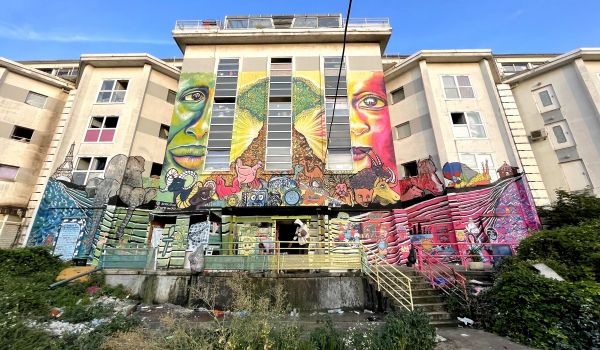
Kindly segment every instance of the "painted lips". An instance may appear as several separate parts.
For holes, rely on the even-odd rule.
[[[193,170],[199,169],[202,165],[204,158],[206,154],[206,147],[199,145],[187,145],[174,148],[169,151],[173,159],[177,164],[186,169]]]
[[[352,152],[354,161],[355,160],[360,160],[365,158],[371,150],[371,148],[369,147],[359,146],[361,147],[352,147]]]

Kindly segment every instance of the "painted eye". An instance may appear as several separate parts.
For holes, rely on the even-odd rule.
[[[182,101],[184,102],[188,102],[197,103],[202,102],[206,99],[206,95],[201,91],[197,90],[192,90],[183,96]]]
[[[378,96],[369,94],[361,98],[358,103],[358,107],[361,108],[372,110],[379,110],[385,107],[387,102]]]

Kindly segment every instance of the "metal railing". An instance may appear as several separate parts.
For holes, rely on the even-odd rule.
[[[362,271],[368,278],[371,283],[375,285],[378,291],[383,291],[399,305],[411,312],[414,308],[411,284],[412,280],[395,266],[375,254],[368,254],[363,249],[362,254]]]
[[[209,31],[232,30],[272,29],[275,30],[298,29],[326,29],[337,28],[339,29],[344,28],[346,21],[344,19],[339,27],[335,27],[325,26],[321,27],[317,26],[313,27],[297,27],[291,26],[288,28],[274,28],[273,26],[263,27],[253,27],[249,22],[254,18],[247,18],[249,24],[245,27],[226,27],[225,22],[218,20],[177,20],[174,29],[176,31]],[[348,21],[348,28],[390,28],[389,18],[350,18]],[[257,16],[256,19],[260,19]]]
[[[449,295],[453,294],[465,301],[467,297],[466,282],[465,277],[433,255],[425,253],[421,247],[415,246],[417,250],[417,270],[424,276],[434,289],[438,289]]]
[[[359,243],[337,242],[310,242],[302,247],[297,241],[271,241],[266,244],[262,242],[253,241],[247,242],[224,242],[217,248],[211,248],[204,258],[204,270],[217,271],[243,270],[248,271],[274,271],[297,270],[359,270],[361,266],[361,247]]]
[[[98,265],[100,268],[113,269],[154,269],[154,256],[155,249],[136,244],[132,244],[117,248],[107,247],[103,247]]]

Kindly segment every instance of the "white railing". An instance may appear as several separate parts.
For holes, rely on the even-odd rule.
[[[219,20],[177,20],[174,29],[176,31],[217,31],[227,29],[227,30],[246,29],[261,29],[259,28],[225,28],[225,23]],[[350,18],[348,25],[349,28],[390,28],[390,23],[388,18]],[[278,28],[275,30],[298,29],[306,29],[308,28],[289,27],[291,28]],[[308,29],[319,29],[324,28],[330,29],[333,27],[316,27]],[[339,28],[343,28],[345,24],[345,19],[342,24]],[[269,27],[270,30],[275,28]],[[249,20],[253,18],[248,18]]]
[[[390,26],[389,18],[350,18],[348,21],[348,27],[353,28],[366,27],[364,28],[378,27],[389,28]],[[344,23],[345,26],[345,20]]]

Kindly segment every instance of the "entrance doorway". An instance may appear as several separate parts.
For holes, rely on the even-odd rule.
[[[290,254],[299,254],[299,245],[297,241],[294,241],[295,232],[297,227],[292,220],[278,221],[276,226],[277,234],[276,241],[283,241],[283,243],[280,243],[280,252]]]

